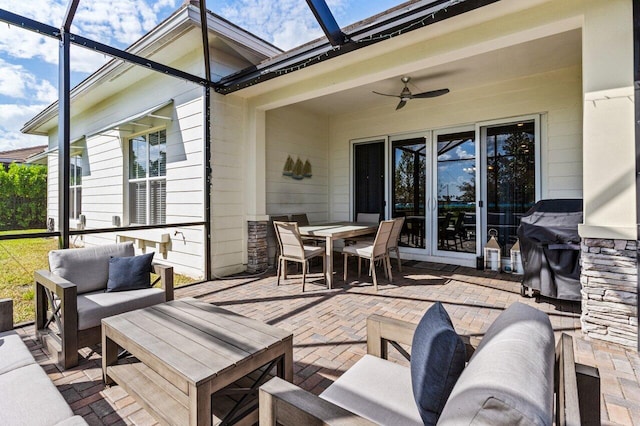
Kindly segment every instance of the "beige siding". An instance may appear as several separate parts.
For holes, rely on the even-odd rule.
[[[212,173],[211,196],[212,269],[213,273],[220,276],[243,271],[246,263],[246,229],[244,196],[246,184],[245,173],[245,149],[243,143],[243,116],[245,105],[238,97],[215,95],[212,98],[212,150],[211,155]]]
[[[582,137],[581,72],[577,66],[546,73],[451,93],[435,100],[414,100],[400,113],[394,114],[392,107],[361,111],[347,116],[332,116],[330,122],[330,189],[330,220],[347,220],[349,216],[350,193],[349,188],[349,140],[410,132],[418,132],[478,123],[530,114],[543,114],[541,157],[541,198],[580,198],[582,194]]]
[[[280,214],[307,213],[310,222],[326,221],[329,217],[328,206],[329,169],[328,136],[329,121],[327,117],[317,115],[295,107],[287,107],[267,112],[266,180],[266,203],[267,215]],[[308,160],[312,166],[313,177],[295,180],[289,176],[283,176],[283,168],[288,155],[295,161],[299,158],[303,163]]]

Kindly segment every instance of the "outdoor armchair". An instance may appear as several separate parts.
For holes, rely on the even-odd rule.
[[[367,354],[345,372],[318,397],[280,378],[273,378],[259,389],[260,426],[312,424],[323,425],[446,425],[475,424],[508,425],[516,424],[559,425],[599,424],[600,415],[599,370],[575,362],[572,336],[562,333],[556,345],[553,330],[546,314],[529,306],[516,302],[495,320],[481,339],[456,335],[452,328],[446,333],[440,324],[433,329],[434,315],[428,316],[429,310],[419,325],[374,314],[367,319]],[[449,379],[448,356],[457,357],[463,368],[448,386],[442,384]],[[389,343],[409,360],[409,366],[388,359]],[[456,351],[449,350],[450,336],[455,339]],[[411,356],[405,349],[411,347]]]
[[[49,253],[49,262],[50,270],[35,271],[36,336],[52,355],[56,355],[61,368],[67,369],[78,364],[78,349],[96,344],[101,342],[101,319],[129,311],[150,306],[173,299],[173,268],[169,266],[152,264],[153,272],[158,275],[161,288],[150,287],[121,291],[106,292],[109,277],[109,260],[113,257],[130,257],[134,255],[133,243],[103,245],[89,248],[54,250]]]

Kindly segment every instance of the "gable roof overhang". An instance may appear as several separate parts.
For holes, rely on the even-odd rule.
[[[185,39],[189,44],[196,43],[201,50],[200,35],[194,37],[195,33],[200,34],[200,14],[197,6],[186,3],[182,7],[148,33],[125,50],[129,53],[163,63],[171,63],[186,53],[180,49],[163,49],[169,44],[179,39]],[[207,22],[211,40],[210,48],[216,48],[226,53],[235,55],[249,63],[255,63],[281,53],[280,49],[219,16],[208,11]],[[92,105],[113,94],[113,90],[100,92],[100,85],[106,81],[112,82],[126,73],[132,72],[140,75],[151,72],[136,65],[117,59],[112,59],[72,89],[70,96],[76,112]],[[46,136],[53,129],[57,127],[58,101],[55,101],[26,123],[21,129],[22,133]],[[121,81],[121,88],[131,83]],[[203,67],[200,74],[205,80]]]
[[[342,44],[335,44],[330,40],[323,38],[311,42],[264,61],[258,65],[250,67],[221,79],[215,89],[218,93],[227,94],[232,93],[289,73],[303,69],[390,39],[434,24],[497,2],[500,0],[412,0],[348,27],[342,31],[346,39]]]
[[[338,107],[338,112],[322,107],[328,114],[343,113],[365,105],[381,104],[383,97],[370,94],[372,90],[390,93],[397,88],[400,77],[405,75],[436,82],[432,89],[448,86],[453,81],[443,76],[455,73],[455,78],[468,78],[463,84],[466,88],[476,80],[472,69],[462,71],[456,68],[464,61],[464,66],[473,66],[472,58],[479,58],[481,64],[486,54],[500,55],[501,49],[511,48],[510,53],[518,52],[518,46],[523,46],[518,57],[526,56],[527,43],[540,39],[543,48],[546,37],[568,33],[572,48],[576,46],[576,31],[584,24],[583,9],[576,6],[579,1],[535,0],[502,0],[434,24],[394,37],[353,53],[343,55],[295,70],[236,91],[234,95],[247,99],[252,107],[262,110],[268,110],[294,104],[309,106],[307,101],[314,101],[313,110],[320,104],[314,100],[323,99],[345,103],[346,108]],[[551,55],[552,67],[575,61],[574,55],[566,61],[556,61],[556,54]],[[533,62],[531,72],[546,72],[549,68]],[[508,72],[511,67],[507,64],[502,78],[513,78],[514,73]],[[567,39],[562,36],[553,39],[550,48]],[[483,85],[493,77],[483,74]],[[537,59],[546,62],[543,49]],[[578,34],[577,51],[579,56],[580,47]],[[458,88],[454,83],[452,90]]]

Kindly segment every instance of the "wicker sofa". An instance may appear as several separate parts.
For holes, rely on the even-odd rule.
[[[502,425],[525,424],[531,425],[600,424],[599,378],[597,369],[575,364],[572,337],[562,333],[557,346],[548,316],[537,309],[516,302],[495,320],[477,346],[469,339],[462,339],[466,349],[467,362],[462,358],[460,375],[452,382],[448,392],[442,395],[441,411],[424,416],[425,401],[415,397],[415,383],[412,368],[387,360],[387,344],[391,343],[403,353],[403,345],[415,345],[414,333],[419,325],[375,315],[367,318],[367,353],[318,397],[276,377],[260,388],[260,426],[308,424],[370,425],[421,425],[425,424],[452,425],[472,424],[485,425]],[[427,364],[443,353],[426,358]],[[443,383],[440,377],[431,382]]]

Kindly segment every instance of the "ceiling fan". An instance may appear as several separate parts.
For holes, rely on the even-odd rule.
[[[397,111],[402,108],[406,105],[407,101],[411,99],[422,98],[431,98],[441,96],[445,94],[449,93],[449,89],[447,88],[414,94],[412,94],[408,87],[408,84],[412,77],[405,76],[400,79],[404,83],[404,87],[399,95],[394,95],[381,93],[374,91],[372,92],[379,95],[395,97],[401,99],[396,108]]]

